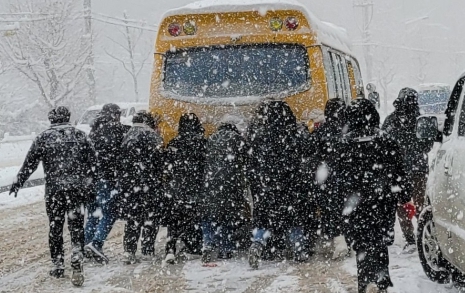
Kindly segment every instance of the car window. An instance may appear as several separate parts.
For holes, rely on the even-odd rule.
[[[455,120],[455,116],[461,95],[463,88],[465,80],[465,77],[463,77],[455,85],[448,103],[447,108],[445,113],[446,115],[446,119],[444,123],[444,128],[443,133],[447,136],[452,134],[452,132]]]

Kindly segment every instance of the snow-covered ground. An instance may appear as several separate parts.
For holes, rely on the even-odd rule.
[[[163,228],[158,236],[156,257],[152,260],[145,260],[133,265],[126,265],[121,262],[122,246],[123,222],[117,222],[105,246],[105,250],[110,258],[110,264],[103,267],[87,263],[85,267],[86,281],[82,288],[74,288],[70,283],[68,266],[65,278],[58,280],[48,277],[48,270],[50,266],[48,244],[48,227],[43,200],[44,188],[40,187],[21,190],[16,199],[6,193],[0,193],[0,237],[2,241],[0,247],[0,292],[184,292],[229,292],[240,293],[257,292],[264,293],[281,292],[356,293],[356,266],[354,257],[341,261],[329,261],[317,256],[302,264],[286,261],[262,262],[259,270],[251,270],[248,265],[245,254],[240,254],[235,260],[218,262],[218,267],[207,268],[202,266],[198,257],[192,256],[188,262],[167,266],[162,260],[166,232]],[[391,266],[391,274],[395,287],[389,292],[404,293],[456,293],[455,289],[450,289],[446,286],[430,282],[422,271],[417,254],[405,255],[400,253],[403,242],[398,225],[397,227],[396,243],[390,248]],[[69,250],[69,233],[65,228],[65,247]]]

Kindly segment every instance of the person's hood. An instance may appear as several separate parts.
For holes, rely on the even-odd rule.
[[[334,98],[336,99],[331,99],[327,101],[324,112],[325,120],[325,122],[330,123],[334,123],[338,124],[342,126],[345,122],[345,114],[346,106],[345,101],[339,98]]]
[[[396,112],[402,113],[419,112],[418,96],[418,92],[415,90],[411,88],[406,87],[406,88],[401,89],[395,101],[393,102]]]
[[[364,98],[358,98],[351,101],[350,105],[347,108],[346,116],[347,122],[349,128],[348,131],[356,133],[362,135],[372,133],[375,129],[379,128],[380,122],[380,116],[372,102]]]
[[[285,128],[289,126],[296,126],[297,122],[296,117],[287,103],[282,101],[269,101],[261,103],[257,111],[257,115],[260,121],[261,121],[266,125],[272,125]]]
[[[218,128],[218,132],[223,131],[230,132],[234,132],[238,134],[240,134],[240,133],[238,129],[235,124],[229,123],[222,123]]]
[[[183,114],[180,119],[179,124],[178,131],[179,135],[204,135],[204,129],[198,117],[193,113],[189,113],[187,114]]]

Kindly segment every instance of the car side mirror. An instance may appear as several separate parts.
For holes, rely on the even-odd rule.
[[[434,140],[436,141],[439,135],[438,124],[438,122],[437,117],[433,116],[422,116],[417,119],[416,130],[417,139],[418,138],[423,139]]]

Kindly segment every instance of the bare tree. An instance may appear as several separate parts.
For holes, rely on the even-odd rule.
[[[121,32],[125,40],[125,44],[112,38],[109,38],[113,43],[117,45],[125,51],[126,57],[127,58],[119,57],[105,49],[106,54],[115,60],[121,63],[124,69],[129,73],[131,77],[133,82],[135,99],[138,103],[139,97],[138,78],[145,65],[146,60],[149,58],[151,51],[142,54],[138,54],[136,50],[140,42],[143,38],[144,32],[144,23],[139,27],[133,25],[134,20],[129,20],[126,12],[124,12],[122,21],[124,25],[124,29]],[[137,61],[137,55],[142,57]]]
[[[15,4],[9,5],[11,14],[41,14],[40,18],[34,17],[21,19],[20,26],[15,33],[0,37],[0,55],[9,60],[13,68],[35,84],[40,93],[43,103],[50,108],[54,107],[59,103],[74,96],[78,92],[82,90],[85,85],[84,78],[84,68],[90,55],[90,47],[88,42],[83,42],[77,35],[82,35],[76,28],[76,20],[79,16],[72,0],[43,0],[39,1],[33,0],[20,0]]]
[[[396,71],[396,64],[391,60],[393,55],[390,49],[384,49],[376,55],[379,56],[375,62],[376,64],[375,70],[376,72],[376,77],[379,84],[382,90],[382,94],[384,103],[384,114],[387,115],[388,108],[388,104],[389,88],[391,84],[394,80]]]

